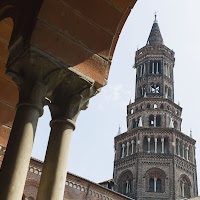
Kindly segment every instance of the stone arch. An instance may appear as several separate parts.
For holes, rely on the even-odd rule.
[[[155,187],[156,191],[154,190],[153,192],[160,192],[165,192],[165,183],[166,175],[164,171],[162,169],[154,167],[155,168],[152,168],[146,171],[145,175],[146,185],[146,191],[147,191],[151,192],[152,187],[151,189],[152,185],[152,180],[154,180],[154,183],[153,184],[158,184]]]
[[[118,191],[123,194],[128,194],[133,192],[133,173],[129,170],[125,170],[125,171],[121,173],[118,179]]]

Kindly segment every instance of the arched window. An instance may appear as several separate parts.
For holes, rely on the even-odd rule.
[[[147,137],[145,135],[143,142],[143,152],[147,152],[148,150],[148,144]]]
[[[151,178],[149,180],[149,192],[154,192],[154,180],[155,179]]]
[[[131,171],[129,170],[128,170],[124,172],[123,171],[119,178],[118,183],[119,183],[118,186],[118,191],[122,193],[122,194],[129,195],[131,192],[132,194],[133,179],[133,175]]]
[[[161,125],[161,117],[162,116],[158,115],[156,117],[156,127],[160,127]]]
[[[149,126],[153,127],[154,125],[154,117],[155,116],[151,115],[149,117]]]
[[[162,103],[160,106],[160,109],[164,109],[164,105]]]
[[[151,105],[149,104],[147,104],[147,109],[150,109]]]
[[[180,196],[183,198],[189,198],[191,197],[190,192],[191,183],[189,177],[187,175],[183,174],[180,176]]]
[[[132,128],[136,128],[137,127],[137,123],[135,119],[133,119],[132,122]]]
[[[156,181],[156,192],[162,192],[162,184],[161,179],[158,178]]]
[[[145,176],[147,185],[147,191],[152,192],[164,192],[165,190],[165,181],[166,175],[164,171],[158,168],[152,168],[147,171]]]
[[[178,125],[176,121],[174,121],[174,128],[177,129],[178,127]]]

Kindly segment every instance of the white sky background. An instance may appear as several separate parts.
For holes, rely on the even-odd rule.
[[[121,33],[115,52],[113,59],[109,76],[108,83],[97,96],[92,98],[90,101],[89,107],[86,111],[82,111],[76,123],[77,127],[73,134],[68,170],[73,173],[96,182],[100,182],[112,178],[113,173],[114,145],[114,138],[118,131],[119,123],[123,132],[127,131],[126,122],[126,107],[130,99],[134,100],[135,92],[135,81],[136,71],[132,67],[134,63],[136,49],[145,46],[153,23],[155,10],[157,13],[157,17],[159,26],[166,46],[174,50],[176,59],[174,71],[175,93],[175,104],[180,100],[180,105],[183,109],[182,118],[183,118],[182,127],[182,132],[189,135],[190,129],[192,127],[193,137],[197,141],[196,148],[196,153],[198,172],[200,173],[200,137],[199,125],[200,103],[199,105],[200,92],[198,88],[200,79],[199,77],[200,73],[200,25],[199,21],[200,17],[200,0],[138,0],[129,17]],[[44,161],[44,158],[50,130],[49,126],[49,122],[51,118],[47,107],[46,106],[44,116],[39,120],[32,156]],[[198,178],[199,186],[200,184],[200,179]]]

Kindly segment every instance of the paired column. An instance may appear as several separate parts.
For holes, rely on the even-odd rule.
[[[154,61],[152,64],[152,74],[154,74]]]
[[[180,142],[178,140],[178,156],[180,156]]]
[[[29,164],[31,155],[32,149],[38,118],[42,115],[44,102],[45,101],[46,87],[42,83],[35,81],[34,83],[28,82],[23,81],[19,87],[19,102],[16,108],[16,113],[10,136],[7,147],[4,159],[2,164],[0,176],[0,200],[21,200],[23,193],[26,178]]]
[[[38,192],[37,196],[37,200],[63,200],[67,170],[72,133],[75,128],[75,123],[80,111],[87,108],[88,100],[89,102],[90,97],[94,95],[96,91],[93,87],[83,90],[79,95],[75,95],[71,97],[65,98],[66,94],[64,90],[62,94],[60,94],[60,98],[57,97],[57,93],[55,90],[55,99],[53,98],[52,102],[49,106],[52,114],[51,129],[50,137],[44,164]],[[62,91],[59,87],[58,91]],[[68,90],[65,91],[68,92]]]
[[[158,64],[159,65],[157,62],[156,67],[156,74],[160,73],[159,72],[158,68],[159,68]]]

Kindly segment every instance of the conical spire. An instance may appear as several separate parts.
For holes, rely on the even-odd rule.
[[[150,33],[149,37],[147,41],[147,46],[148,44],[151,45],[161,45],[163,44],[163,40],[158,24],[156,17],[157,17],[155,13],[155,19]]]

